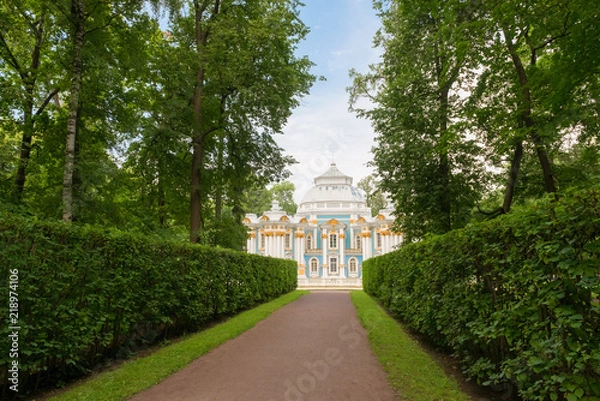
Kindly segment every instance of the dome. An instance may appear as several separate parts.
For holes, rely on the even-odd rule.
[[[341,209],[345,210],[366,209],[366,201],[362,191],[351,185],[353,181],[352,177],[346,175],[341,172],[333,162],[328,171],[314,179],[315,186],[305,193],[300,204],[299,212],[330,210],[334,209],[337,210]]]

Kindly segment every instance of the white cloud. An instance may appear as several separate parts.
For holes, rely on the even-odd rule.
[[[303,19],[313,29],[302,49],[318,65],[312,73],[326,76],[327,81],[315,83],[309,96],[302,100],[302,105],[295,110],[284,130],[284,135],[276,138],[279,145],[300,162],[290,168],[293,174],[291,180],[296,186],[295,201],[299,202],[306,191],[313,186],[313,178],[325,172],[334,161],[341,171],[354,178],[354,185],[361,178],[371,173],[373,169],[365,165],[372,159],[371,149],[373,145],[374,133],[369,121],[357,119],[355,114],[347,110],[349,97],[346,89],[351,83],[348,73],[349,68],[354,68],[361,72],[367,72],[368,65],[377,62],[380,51],[372,48],[372,38],[380,23],[371,7],[370,2],[322,2],[322,0],[306,0],[307,15],[313,15],[316,20]],[[318,20],[321,16],[335,14],[344,16],[344,21],[336,21],[335,32],[322,28]]]
[[[373,169],[365,165],[373,158],[370,152],[373,145],[373,132],[368,121],[357,119],[354,114],[348,113],[347,96],[340,96],[336,94],[332,96],[310,99],[293,114],[284,130],[285,135],[276,137],[279,145],[295,158],[299,163],[290,168],[293,174],[291,179],[296,186],[296,201],[299,202],[304,193],[313,185],[313,178],[325,172],[334,161],[340,170],[353,177],[355,185],[359,179],[371,173]]]

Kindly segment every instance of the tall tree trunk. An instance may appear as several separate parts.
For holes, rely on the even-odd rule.
[[[161,177],[159,171],[158,180],[158,198],[157,202],[158,208],[158,217],[159,225],[162,229],[166,226],[165,207],[166,205],[165,194]]]
[[[441,185],[441,189],[439,194],[441,215],[442,219],[442,231],[447,232],[452,229],[451,210],[451,194],[450,187],[451,175],[448,151],[448,145],[446,142],[446,137],[448,126],[448,101],[449,87],[447,86],[441,90],[439,98],[440,104],[440,118],[439,127],[440,131],[441,147],[439,154],[439,177]]]
[[[17,203],[21,202],[26,179],[26,170],[30,160],[31,148],[34,126],[33,128],[32,111],[33,104],[31,102],[27,102],[28,104],[24,110],[23,127],[23,133],[21,143],[19,162],[15,179],[14,199]]]
[[[191,181],[190,210],[190,240],[193,244],[199,242],[200,232],[204,225],[203,212],[203,204],[204,192],[203,172],[205,153],[205,141],[206,133],[204,125],[204,112],[203,105],[204,85],[206,70],[204,56],[204,50],[208,40],[209,34],[209,27],[203,27],[203,15],[210,1],[206,0],[201,4],[199,0],[194,0],[196,49],[199,61],[199,66],[196,74],[193,103],[193,108],[195,120],[192,142],[193,147]],[[214,19],[219,12],[220,0],[214,0],[214,5],[211,16],[208,20]]]
[[[553,172],[552,163],[547,154],[545,146],[536,130],[531,136],[534,144],[536,148],[536,152],[542,169],[544,181],[544,186],[547,193],[554,193],[557,191],[555,179]]]
[[[529,136],[534,144],[541,168],[546,192],[551,193],[556,192],[556,188],[552,166],[552,164],[548,156],[544,145],[532,116],[532,101],[531,90],[526,70],[518,53],[516,45],[512,41],[512,37],[506,35],[507,30],[505,28],[504,32],[506,39],[506,44],[512,61],[519,79],[521,92],[519,120],[522,127],[526,128]],[[537,59],[535,56],[535,50],[531,49],[532,53],[530,59],[531,65],[535,65]]]
[[[523,142],[520,140],[518,140],[515,145],[513,157],[511,161],[511,168],[510,168],[508,181],[505,190],[505,194],[501,213],[508,213],[510,210],[513,198],[516,185],[521,162],[523,155]]]
[[[84,42],[85,28],[85,16],[83,0],[72,0],[71,14],[75,25],[73,40],[73,55],[71,85],[71,90],[67,126],[67,133],[65,155],[65,162],[63,180],[63,191],[62,196],[63,210],[62,219],[66,222],[71,222],[73,218],[73,177],[75,161],[75,148],[76,136],[78,128],[78,119],[82,74],[82,50]]]
[[[194,131],[192,140],[193,148],[191,178],[190,215],[190,241],[198,244],[201,227],[203,226],[202,203],[203,198],[202,187],[202,171],[204,163],[205,149],[204,145],[203,124],[203,95],[205,74],[205,70],[203,58],[203,52],[206,41],[206,34],[202,29],[202,10],[200,10],[198,2],[195,2],[196,12],[196,42],[200,65],[196,75],[193,104],[193,108],[195,119]]]
[[[191,186],[190,207],[190,241],[194,243],[199,242],[199,236],[202,225],[203,227],[202,204],[202,172],[204,161],[204,142],[201,132],[195,132],[192,140],[193,145]],[[194,110],[202,110],[196,105],[202,103],[196,99],[202,96],[200,94],[194,94]],[[196,114],[196,121],[201,120],[201,115]]]
[[[22,197],[26,179],[26,170],[29,162],[34,129],[34,95],[37,78],[37,74],[40,64],[41,49],[43,42],[43,33],[44,27],[45,15],[43,12],[39,21],[34,25],[35,43],[31,58],[31,63],[28,71],[19,71],[26,93],[26,101],[24,109],[23,130],[19,162],[15,179],[14,199],[20,204]],[[42,111],[45,106],[45,104],[38,109],[38,113]]]
[[[223,199],[223,193],[224,181],[223,177],[224,163],[224,150],[223,137],[219,137],[218,142],[217,167],[215,185],[216,189],[215,196],[215,217],[217,221],[222,221]]]

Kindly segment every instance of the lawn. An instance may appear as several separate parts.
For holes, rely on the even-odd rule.
[[[393,319],[368,295],[362,291],[353,291],[350,296],[357,310],[360,321],[368,333],[368,339],[375,354],[388,376],[388,381],[403,401],[469,401],[469,397],[460,390],[457,382],[446,375],[441,367],[408,335],[398,322]]]

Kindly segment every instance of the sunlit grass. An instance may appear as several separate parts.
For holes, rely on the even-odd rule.
[[[211,328],[193,335],[183,340],[163,348],[149,356],[130,361],[113,371],[109,371],[87,381],[80,385],[52,398],[53,401],[118,401],[123,400],[158,383],[170,375],[186,366],[194,360],[216,347],[248,330],[267,317],[276,310],[292,302],[309,291],[294,291],[253,309],[243,312],[228,320]]]
[[[392,318],[368,295],[362,291],[353,291],[350,296],[357,310],[359,318],[368,333],[368,339],[375,354],[388,376],[388,381],[393,388],[403,401],[468,401],[469,397],[460,390],[457,382],[446,375],[443,370],[403,329],[400,324]]]

